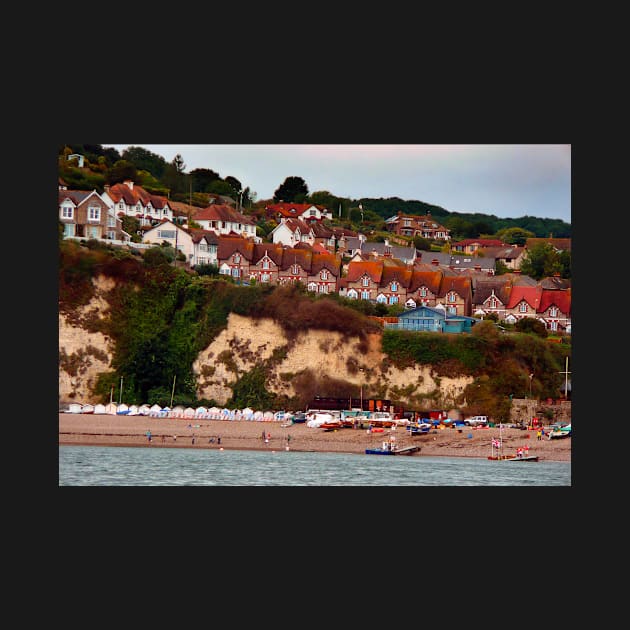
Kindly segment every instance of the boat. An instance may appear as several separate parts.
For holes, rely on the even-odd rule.
[[[420,446],[412,445],[414,446],[398,447],[393,436],[390,436],[388,439],[383,441],[381,447],[373,447],[365,449],[365,454],[376,455],[410,455],[420,450]]]
[[[428,434],[432,428],[432,424],[430,423],[420,422],[422,423],[413,423],[407,426],[406,429],[409,433],[412,436]]]
[[[492,438],[491,445],[491,454],[487,458],[488,460],[501,461],[538,461],[538,456],[527,454],[530,447],[517,448],[517,451],[515,455],[505,455],[503,451],[502,428],[502,424],[499,424],[499,438]]]

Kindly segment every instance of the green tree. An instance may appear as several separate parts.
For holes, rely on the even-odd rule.
[[[414,247],[419,250],[426,251],[431,251],[431,241],[423,237],[419,236],[414,236],[413,241]]]
[[[497,231],[496,238],[506,243],[518,246],[523,246],[528,238],[534,238],[535,234],[532,232],[519,227],[510,227]]]
[[[291,176],[286,178],[284,182],[278,187],[274,193],[273,199],[277,202],[282,201],[289,203],[291,202],[298,203],[302,200],[304,200],[308,194],[308,188],[303,178],[296,176]]]
[[[551,244],[547,242],[543,242],[536,245],[526,251],[520,268],[522,273],[538,280],[544,277],[552,276],[556,273],[562,274],[562,265],[559,254]]]
[[[198,168],[191,171],[190,175],[192,178],[192,185],[193,191],[200,192],[211,192],[207,189],[213,182],[221,179],[219,174],[210,169],[204,168]]]
[[[111,169],[106,173],[105,178],[108,184],[112,185],[123,182],[127,180],[136,181],[137,179],[137,168],[133,163],[121,159],[114,163]]]
[[[532,333],[544,338],[549,335],[544,323],[537,319],[532,317],[523,317],[516,322],[515,329],[520,332]]]
[[[122,155],[122,159],[134,164],[138,170],[148,171],[152,176],[158,179],[161,178],[167,163],[165,159],[161,156],[141,147],[131,146],[123,151]]]

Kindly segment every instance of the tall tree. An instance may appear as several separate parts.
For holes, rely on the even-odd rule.
[[[108,184],[113,185],[127,180],[136,181],[137,177],[137,169],[135,165],[125,160],[118,160],[106,173],[105,177]]]
[[[204,168],[199,168],[191,170],[190,175],[192,179],[193,192],[208,192],[208,186],[215,181],[221,179],[219,174],[210,169]]]
[[[161,178],[167,163],[165,159],[161,156],[145,149],[141,147],[131,146],[123,151],[122,158],[134,164],[138,170],[144,170],[149,172],[157,179]]]
[[[277,202],[282,201],[290,203],[291,202],[299,203],[300,201],[305,199],[308,194],[308,188],[304,179],[297,176],[291,176],[286,178],[284,182],[278,187],[274,193],[273,199]]]

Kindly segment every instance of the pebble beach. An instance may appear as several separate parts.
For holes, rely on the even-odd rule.
[[[403,426],[374,433],[364,429],[344,428],[332,431],[308,427],[303,423],[286,426],[277,421],[216,420],[99,414],[59,413],[59,445],[86,445],[161,448],[233,449],[250,450],[283,450],[323,452],[365,453],[366,448],[378,448],[385,439],[392,436],[399,447],[419,446],[420,450],[408,456],[415,457],[431,456],[485,458],[491,454],[491,440],[499,437],[499,428],[440,428],[420,436],[410,436]],[[571,437],[560,439],[537,439],[536,431],[503,428],[501,432],[504,455],[514,455],[517,448],[528,447],[529,456],[538,456],[540,461],[571,462]]]

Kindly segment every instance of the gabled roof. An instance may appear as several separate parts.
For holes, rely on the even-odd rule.
[[[538,311],[540,305],[542,290],[541,286],[519,286],[513,285],[510,290],[509,299],[506,305],[506,308],[511,309],[515,307],[524,300],[534,311]]]
[[[472,283],[470,278],[466,276],[448,276],[444,275],[442,281],[439,294],[437,294],[441,297],[445,296],[449,291],[454,291],[465,300],[470,301],[472,300]]]
[[[480,250],[483,256],[496,259],[514,260],[524,253],[525,249],[524,247],[515,246],[501,247],[496,247],[484,247]]]
[[[58,198],[59,206],[66,199],[70,200],[77,206],[81,204],[84,200],[96,191],[70,190],[58,190]]]
[[[556,306],[564,315],[570,315],[571,311],[571,290],[569,289],[563,291],[542,289],[542,293],[538,309],[538,312],[544,312],[551,306]]]
[[[551,276],[542,279],[539,283],[544,289],[549,289],[562,290],[567,289],[571,287],[571,279],[564,279],[557,276]]]
[[[341,272],[341,262],[339,258],[330,252],[320,252],[313,250],[310,275],[314,275],[324,268],[328,269],[334,276],[340,276]]]
[[[452,242],[452,247],[459,246],[465,247],[472,244],[477,244],[483,247],[504,247],[510,245],[500,240],[496,239],[482,239],[480,238],[474,239],[466,239],[453,243]]]
[[[133,185],[133,189],[129,187],[126,183],[118,183],[113,185],[106,191],[114,202],[117,203],[122,199],[128,206],[136,205],[138,201],[145,206],[150,202],[153,207],[157,209],[162,209],[169,203],[166,197],[152,194],[148,192],[142,187],[136,184]]]
[[[198,228],[190,228],[183,230],[190,234],[192,239],[195,244],[200,242],[204,238],[208,244],[218,245],[219,241],[219,238],[215,232],[211,230],[206,230]]]
[[[320,238],[324,238],[328,239],[334,237],[334,232],[329,228],[323,225],[322,223],[316,222],[311,225],[311,228],[315,237]]]
[[[391,265],[386,263],[395,262],[392,260],[384,260],[383,271],[381,279],[381,284],[386,285],[394,281],[398,282],[403,287],[408,288],[411,283],[412,277],[412,268],[406,265]]]
[[[387,252],[391,253],[392,257],[404,260],[412,260],[415,255],[415,247],[411,246],[406,247],[394,245],[387,245],[383,242],[363,242],[360,246],[363,257],[374,252],[380,256],[383,256]]]
[[[349,282],[355,282],[361,279],[365,274],[369,275],[372,281],[377,284],[380,284],[383,271],[383,260],[377,261],[368,261],[350,262],[348,265],[348,270],[347,277]]]
[[[408,289],[409,292],[413,292],[424,286],[436,296],[439,292],[442,281],[443,275],[442,270],[437,269],[419,270],[415,267],[412,272],[411,280]]]
[[[202,209],[197,209],[197,211],[192,218],[196,221],[219,221],[253,225],[256,223],[249,217],[240,213],[228,205],[222,204],[212,204]]]
[[[511,283],[510,279],[503,276],[491,276],[493,277],[479,278],[473,281],[474,289],[474,304],[479,305],[484,303],[493,293],[500,301],[503,305],[507,304],[509,298]]]
[[[310,271],[312,264],[313,253],[311,248],[304,248],[296,246],[295,248],[283,248],[283,254],[281,262],[279,266],[282,271],[289,269],[291,265],[298,264],[302,269],[308,273]]]
[[[326,208],[324,206],[308,203],[277,203],[268,205],[264,208],[278,213],[282,216],[289,218],[294,218],[301,217],[308,209],[315,207],[321,212],[326,212]]]
[[[217,256],[219,260],[226,260],[236,252],[239,252],[244,258],[250,262],[252,261],[254,253],[254,243],[249,239],[239,238],[233,237],[221,236],[218,238],[219,242]]]
[[[301,234],[307,234],[313,230],[310,225],[300,219],[292,218],[285,220],[277,226],[272,232],[275,232],[280,226],[284,225],[294,234],[298,229]]]
[[[274,262],[277,267],[281,267],[283,261],[284,249],[281,244],[265,243],[259,243],[254,245],[253,253],[252,264],[257,264],[266,256]]]

